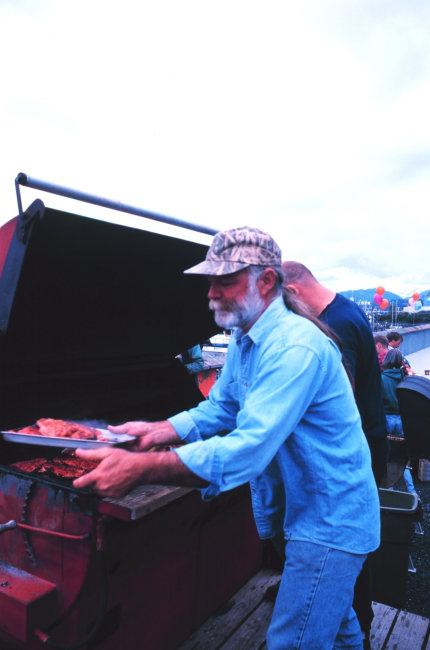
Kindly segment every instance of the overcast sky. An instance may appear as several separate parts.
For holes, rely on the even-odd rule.
[[[249,224],[268,231],[280,243],[284,258],[304,262],[325,285],[335,290],[366,288],[382,284],[386,289],[401,294],[430,288],[429,205],[430,155],[430,0],[302,0],[288,1],[124,0],[120,3],[109,0],[0,0],[0,145],[0,224],[17,214],[14,180],[18,172],[219,229]],[[48,206],[89,214],[91,209],[24,188],[24,207],[40,196]]]

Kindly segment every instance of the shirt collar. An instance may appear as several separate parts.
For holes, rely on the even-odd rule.
[[[251,328],[247,334],[243,335],[241,329],[237,328],[234,333],[236,340],[243,338],[248,337],[258,346],[267,336],[267,329],[272,327],[274,322],[277,318],[285,309],[285,305],[282,296],[277,296],[270,304],[267,308],[261,315]]]

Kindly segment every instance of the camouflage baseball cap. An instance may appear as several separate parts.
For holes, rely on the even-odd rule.
[[[268,267],[281,265],[282,259],[282,254],[279,247],[270,235],[256,228],[241,227],[220,232],[216,234],[208,251],[205,261],[183,272],[185,273],[209,275],[225,275],[236,272],[252,265]]]

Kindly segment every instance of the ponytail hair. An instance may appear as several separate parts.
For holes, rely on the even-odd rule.
[[[342,362],[351,385],[354,391],[354,380],[343,354],[343,346],[341,341],[335,332],[319,319],[308,305],[300,300],[290,291],[285,286],[282,293],[284,302],[287,308],[294,313],[305,318],[310,321],[329,338],[335,343],[341,353],[342,358]]]

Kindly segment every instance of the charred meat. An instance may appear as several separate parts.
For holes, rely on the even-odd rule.
[[[77,458],[72,456],[62,455],[61,457],[57,457],[50,461],[42,458],[14,463],[11,467],[30,473],[44,474],[49,476],[53,476],[72,479],[77,478],[91,471],[97,467],[100,461],[94,461]]]

